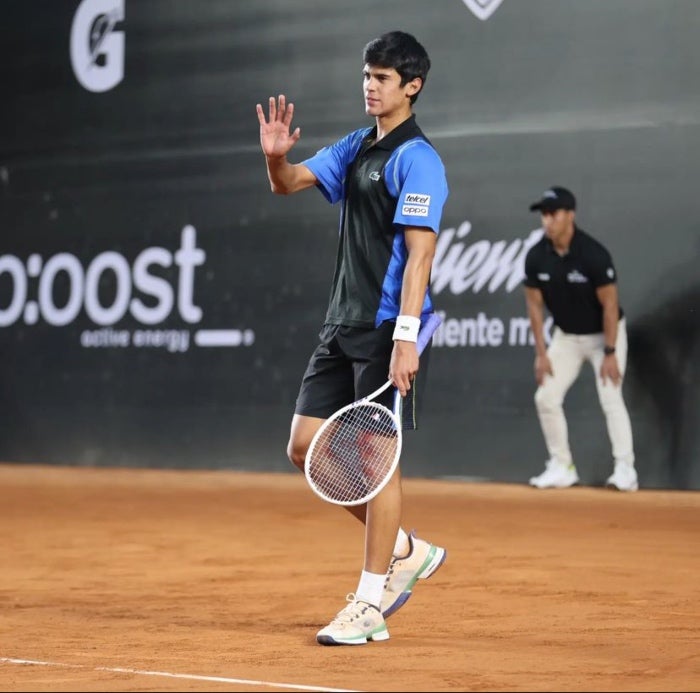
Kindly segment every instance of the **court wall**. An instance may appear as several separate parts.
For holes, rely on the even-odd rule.
[[[552,183],[570,187],[579,199],[578,223],[610,248],[618,271],[621,302],[628,321],[630,359],[624,386],[634,429],[640,484],[652,488],[700,488],[700,300],[697,181],[700,177],[700,104],[696,86],[700,57],[700,4],[692,0],[465,0],[314,3],[255,0],[188,2],[173,0],[8,0],[2,7],[0,79],[0,353],[0,460],[31,463],[278,471],[290,469],[284,450],[298,383],[323,319],[337,240],[338,212],[316,190],[285,198],[271,194],[259,145],[255,104],[283,92],[294,102],[302,137],[294,152],[299,161],[354,128],[368,125],[361,93],[362,46],[379,33],[399,27],[416,34],[431,54],[432,69],[415,109],[418,121],[444,158],[450,188],[432,274],[433,299],[446,320],[432,347],[420,429],[407,440],[403,471],[411,476],[522,482],[543,466],[546,453],[534,411],[533,353],[521,283],[523,255],[542,231],[527,205]],[[583,483],[601,485],[611,468],[611,452],[590,369],[586,369],[566,400],[572,446]]]

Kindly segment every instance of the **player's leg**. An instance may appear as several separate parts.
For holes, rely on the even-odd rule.
[[[338,613],[332,621],[317,633],[317,641],[324,645],[343,645],[364,644],[371,640],[385,640],[389,638],[389,633],[380,610],[381,599],[388,567],[400,523],[401,509],[401,497],[400,474],[395,473],[379,494],[363,506],[352,506],[348,508],[359,520],[365,523],[365,551],[362,570],[355,591],[347,595],[348,605]],[[388,325],[378,329],[339,328],[338,339],[341,349],[353,366],[353,399],[358,399],[369,394],[385,383],[388,377],[391,334]],[[384,398],[383,404],[391,407],[391,401]]]
[[[341,407],[354,401],[354,386],[352,365],[340,348],[337,339],[338,326],[325,325],[319,335],[319,343],[309,359],[298,393],[287,446],[287,454],[291,462],[300,470],[304,469],[305,457],[314,435],[325,419]]]
[[[337,339],[338,326],[327,326],[321,330],[319,344],[311,356],[302,379],[291,424],[287,450],[288,458],[300,471],[304,470],[305,458],[313,437],[325,419],[338,409],[354,400],[354,380],[352,364],[339,347]],[[365,522],[365,505],[346,507],[349,512],[363,523]]]
[[[307,451],[315,434],[325,419],[338,409],[356,399],[352,363],[339,346],[337,338],[338,326],[325,326],[320,334],[320,343],[310,358],[301,383],[291,424],[287,452],[290,461],[299,469],[303,471]],[[363,644],[371,640],[385,640],[390,636],[378,607],[359,600],[354,595],[348,595],[348,603],[325,628],[321,629],[317,635],[318,642],[325,645],[348,644]],[[346,507],[361,522],[366,523],[366,505]]]
[[[611,444],[614,463],[614,472],[607,480],[606,485],[625,491],[636,491],[638,487],[637,473],[634,466],[635,460],[631,422],[623,394],[622,380],[617,386],[607,380],[604,385],[600,376],[601,365],[604,358],[603,345],[602,341],[591,348],[590,361],[595,373],[598,398],[605,418],[607,430]],[[625,319],[619,322],[615,353],[620,372],[624,375],[626,369],[628,346]]]
[[[378,607],[380,603],[386,575],[400,526],[402,507],[402,497],[400,463],[391,479],[380,493],[367,504],[366,516],[364,569],[358,590],[366,589],[362,596]],[[349,329],[340,332],[339,339],[345,352],[353,362],[355,393],[358,398],[368,395],[387,381],[393,345],[393,323],[386,322],[375,329],[367,330]],[[392,388],[378,401],[390,408],[394,407],[394,394]]]
[[[402,492],[400,466],[395,473],[384,489],[366,505],[347,508],[359,519],[365,522],[365,555],[363,567],[355,593],[348,595],[349,604],[337,614],[331,623],[317,634],[317,641],[324,645],[345,644],[363,644],[371,640],[384,640],[390,638],[384,619],[403,605],[411,595],[413,586],[418,579],[431,576],[445,560],[445,550],[404,531],[400,526],[402,507]],[[393,343],[393,324],[387,323],[376,330],[359,330],[351,328],[341,328],[338,333],[343,350],[354,363],[355,383],[355,399],[365,396],[386,382]],[[390,408],[393,404],[393,396],[389,391],[383,403]],[[411,413],[412,428],[415,424],[415,408]]]
[[[545,375],[543,382],[537,387],[534,397],[537,414],[549,456],[544,472],[530,479],[529,483],[538,488],[561,488],[574,485],[579,481],[570,449],[567,423],[563,407],[565,396],[579,374],[584,359],[580,347],[578,336],[566,334],[556,327],[547,352],[554,373]]]
[[[389,481],[379,494],[367,503],[365,541],[364,571],[381,576],[381,582],[373,593],[367,595],[376,606],[380,605],[386,575],[389,567],[401,522],[402,510],[402,492],[400,464]]]
[[[369,574],[367,585],[372,585],[373,592],[367,596],[374,602],[377,597],[377,583],[374,577],[381,568],[386,578],[379,594],[381,601],[381,611],[386,618],[400,608],[411,596],[413,587],[418,579],[430,577],[445,562],[446,550],[418,537],[413,533],[407,534],[400,525],[402,513],[402,496],[400,464],[386,488],[369,504],[366,537],[365,574]],[[359,397],[373,391],[385,381],[388,375],[388,366],[393,346],[393,323],[387,323],[371,334],[359,337],[360,341],[352,347],[348,345],[346,350],[355,358],[356,390]],[[419,409],[418,393],[424,385],[430,351],[429,344],[421,355],[419,373],[402,408],[402,421],[405,431],[416,428]],[[393,396],[389,394],[385,405],[393,407]],[[357,591],[364,586],[362,579]]]
[[[294,414],[291,424],[289,440],[287,446],[287,454],[289,459],[300,471],[304,472],[305,457],[314,435],[322,424],[325,419],[317,417],[311,417],[298,414]]]
[[[363,566],[355,592],[347,595],[348,605],[338,613],[332,621],[317,633],[317,641],[324,645],[351,645],[389,639],[389,633],[380,607],[388,568],[401,518],[401,490],[399,467],[379,494],[362,506],[367,511],[363,517],[356,513],[357,518],[365,521],[365,550]]]

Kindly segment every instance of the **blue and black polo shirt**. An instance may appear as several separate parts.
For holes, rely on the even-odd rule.
[[[399,313],[403,275],[407,259],[404,226],[422,226],[438,233],[443,209],[448,193],[445,171],[441,158],[415,122],[415,115],[411,116],[377,143],[375,127],[355,130],[303,162],[318,179],[318,188],[331,203],[341,202],[338,251],[326,319],[327,324],[361,327],[377,327],[387,320],[395,320]],[[428,287],[422,310],[424,315],[434,310]]]
[[[609,251],[597,240],[576,226],[568,252],[562,256],[557,253],[551,241],[544,235],[528,252],[525,259],[525,286],[541,290],[544,302],[552,317],[555,325],[565,332],[572,334],[592,334],[603,332],[603,310],[596,293],[596,288],[617,282],[617,274]],[[620,306],[620,319],[624,315]]]

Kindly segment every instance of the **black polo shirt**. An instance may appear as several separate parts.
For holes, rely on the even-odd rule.
[[[444,166],[439,155],[411,115],[377,143],[377,126],[355,130],[303,162],[316,175],[319,189],[330,202],[341,202],[338,252],[325,323],[365,328],[377,327],[387,320],[395,320],[400,311],[403,277],[408,257],[404,236],[405,226],[425,227],[438,234],[442,211],[448,192]],[[421,314],[425,315],[433,311],[432,299],[427,286]]]
[[[601,243],[576,226],[568,252],[561,257],[545,234],[528,252],[525,259],[525,286],[541,290],[545,304],[552,316],[555,325],[565,332],[573,334],[590,334],[603,332],[603,310],[596,293],[596,288],[617,282],[617,275],[610,253]],[[619,317],[624,317],[620,306]]]

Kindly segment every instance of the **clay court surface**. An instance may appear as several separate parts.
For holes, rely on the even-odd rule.
[[[407,605],[388,620],[391,640],[357,647],[322,647],[314,636],[344,604],[344,596],[356,588],[363,543],[361,527],[346,511],[314,497],[300,474],[254,474],[225,471],[172,471],[0,465],[0,689],[4,691],[583,691],[700,691],[700,493],[651,490],[626,495],[598,488],[539,491],[522,485],[405,480],[405,526],[448,548],[447,562],[432,578],[420,581]]]

